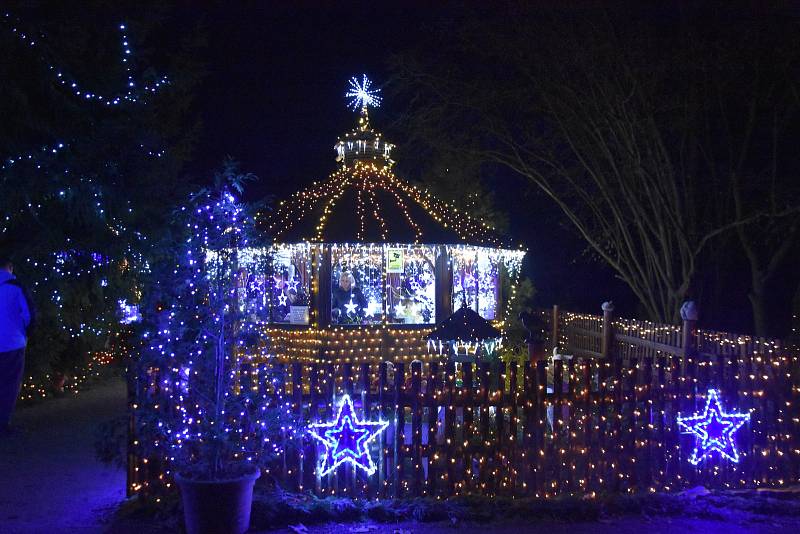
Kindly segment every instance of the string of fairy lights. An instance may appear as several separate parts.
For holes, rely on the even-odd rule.
[[[263,271],[264,252],[249,246],[251,218],[230,191],[225,190],[193,197],[191,207],[184,208],[186,237],[171,266],[166,289],[168,298],[154,319],[155,326],[144,331],[142,355],[136,375],[137,386],[142,393],[132,405],[137,436],[133,445],[141,461],[134,468],[134,480],[129,481],[129,491],[161,496],[161,490],[170,490],[175,469],[190,469],[210,460],[203,452],[212,441],[221,447],[224,462],[262,467],[268,458],[281,453],[294,432],[294,423],[288,415],[289,405],[282,395],[283,376],[274,370],[270,339],[263,336],[262,323],[252,316],[247,302],[254,293],[263,307],[264,299],[257,297],[269,289],[264,283],[250,284],[246,271]],[[220,369],[224,380],[217,382],[208,379]]]
[[[65,293],[55,281],[59,279],[96,284],[102,288],[109,286],[109,279],[127,271],[147,272],[147,263],[135,244],[147,238],[132,229],[122,220],[134,213],[130,199],[112,211],[107,204],[107,191],[93,176],[84,173],[78,174],[61,162],[65,152],[80,143],[57,142],[4,158],[0,165],[0,172],[13,178],[18,173],[46,172],[50,190],[19,206],[8,206],[0,222],[0,236],[14,231],[14,225],[26,224],[26,220],[41,218],[50,209],[61,210],[77,198],[90,199],[96,222],[116,238],[125,238],[130,242],[115,260],[96,251],[82,249],[69,237],[56,249],[39,256],[26,258],[18,271],[24,271],[25,282],[40,302],[49,300],[52,309],[39,309],[41,317],[55,311],[55,324],[69,339],[84,338],[108,341],[121,334],[120,319],[125,322],[125,310],[120,309],[125,300],[118,302],[104,291],[96,292],[106,304],[94,314],[83,304],[76,313],[75,301],[86,298],[84,293],[78,299]],[[51,48],[44,33],[24,31],[22,21],[6,12],[0,19],[0,24],[38,55],[55,85],[64,89],[67,94],[79,98],[81,103],[99,103],[111,107],[134,103],[145,104],[151,96],[170,83],[166,76],[137,80],[134,55],[127,26],[123,24],[118,26],[120,38],[120,62],[124,69],[123,87],[116,93],[101,93],[89,89],[88,85],[73,77],[52,58]],[[64,391],[76,394],[113,359],[121,357],[117,350],[91,350],[88,355],[88,360],[57,372],[26,377],[22,385],[20,397],[24,401],[42,398]],[[167,151],[140,144],[137,149],[146,157],[161,158]],[[137,298],[135,290],[129,297]]]
[[[746,351],[770,355],[777,355],[786,348],[780,340],[726,332],[715,331],[704,329],[696,329],[697,350],[702,353],[729,355]],[[589,348],[599,352],[600,336],[587,336],[581,332],[601,333],[603,328],[603,316],[565,311],[561,310],[558,316],[558,345],[568,351],[570,347]],[[682,326],[656,323],[649,321],[613,317],[612,328],[615,333],[635,339],[663,344],[667,346],[678,347],[681,342]],[[625,341],[617,343],[619,351],[624,354],[638,350],[637,345]],[[543,313],[543,318],[547,321],[551,320],[549,310]]]
[[[46,399],[58,394],[71,394],[76,395],[85,389],[87,385],[91,380],[102,376],[105,369],[114,362],[119,360],[124,354],[111,351],[98,351],[92,353],[88,362],[76,366],[65,373],[59,375],[48,373],[41,376],[28,376],[22,381],[19,398],[20,401],[32,401]],[[59,380],[64,382],[59,384]]]
[[[365,75],[361,80],[354,78],[350,80],[350,90],[346,93],[354,110],[360,110],[359,122],[355,129],[339,139],[335,147],[340,168],[329,176],[328,180],[314,183],[309,187],[296,192],[288,201],[282,201],[275,212],[265,218],[268,231],[278,242],[306,217],[317,221],[313,235],[303,236],[300,240],[325,242],[325,230],[337,204],[344,195],[352,191],[356,199],[356,240],[365,239],[368,221],[376,224],[381,240],[387,240],[390,230],[382,213],[377,193],[382,192],[392,196],[397,207],[415,233],[415,243],[421,243],[425,237],[421,225],[412,218],[410,204],[418,206],[442,227],[453,230],[460,240],[476,242],[489,246],[500,246],[500,241],[489,224],[438,199],[428,192],[397,177],[392,170],[394,162],[390,157],[392,145],[384,141],[369,125],[368,107],[377,107],[381,101],[378,91],[371,88],[371,83]]]
[[[87,89],[87,84],[81,83],[75,78],[69,75],[67,70],[58,66],[48,58],[45,51],[42,47],[42,43],[46,41],[46,35],[41,32],[33,33],[24,31],[21,27],[20,21],[9,13],[5,13],[3,19],[10,32],[18,38],[27,47],[38,50],[42,61],[52,75],[54,82],[68,90],[75,96],[85,101],[95,102],[110,106],[116,106],[123,103],[144,102],[143,95],[152,95],[169,83],[167,76],[157,76],[152,82],[136,81],[134,74],[134,57],[131,43],[127,33],[128,29],[126,24],[119,24],[118,29],[120,33],[120,61],[124,68],[125,74],[124,88],[114,93],[104,94]]]
[[[428,192],[395,176],[389,167],[380,166],[373,161],[358,161],[351,167],[343,167],[332,174],[327,181],[315,184],[294,194],[291,199],[280,203],[276,211],[265,219],[268,231],[278,242],[306,217],[317,217],[318,222],[314,228],[314,233],[299,239],[318,242],[325,241],[325,230],[338,202],[349,190],[353,190],[357,203],[355,227],[357,231],[356,239],[363,239],[367,225],[369,213],[382,239],[386,239],[391,231],[381,213],[380,203],[377,198],[377,191],[388,193],[394,200],[399,211],[412,228],[415,235],[415,243],[422,243],[425,235],[420,225],[412,216],[409,203],[419,206],[435,221],[444,227],[453,230],[462,240],[482,243],[488,246],[500,246],[499,239],[493,235],[493,228],[485,222],[477,220],[433,196]]]
[[[601,492],[672,491],[699,483],[732,489],[744,487],[784,487],[797,483],[800,449],[796,436],[800,425],[793,404],[800,395],[797,379],[798,358],[757,356],[717,362],[662,357],[616,368],[614,362],[581,360],[572,365],[550,364],[542,372],[545,382],[531,382],[528,370],[509,366],[485,373],[482,367],[466,363],[452,369],[443,361],[414,362],[398,376],[400,358],[381,364],[372,356],[353,363],[311,362],[322,341],[306,340],[307,346],[299,377],[288,376],[282,391],[287,398],[298,399],[295,388],[301,387],[302,405],[292,404],[293,413],[303,419],[311,408],[310,399],[330,399],[325,413],[333,417],[340,398],[347,393],[362,400],[365,421],[388,420],[387,432],[371,450],[378,471],[369,476],[303,474],[303,456],[285,455],[286,469],[280,478],[287,487],[314,489],[317,493],[363,497],[428,495],[440,498],[477,491],[489,495],[534,496],[548,498],[566,494],[594,496]],[[728,375],[737,384],[736,396],[725,388],[729,414],[736,409],[751,419],[730,444],[738,449],[739,463],[712,458],[691,466],[693,440],[681,436],[677,421],[678,414],[701,413],[708,403],[703,368],[709,377]],[[342,348],[352,346],[351,331],[343,328],[333,336]],[[789,393],[784,404],[767,401],[775,389]],[[362,341],[381,343],[375,331],[361,331]],[[258,371],[254,367],[247,382],[258,385]],[[294,332],[276,329],[273,335],[298,336]],[[425,407],[418,420],[413,406]],[[411,469],[402,458],[411,458]],[[752,365],[752,375],[743,374]],[[505,391],[495,384],[507,384]]]

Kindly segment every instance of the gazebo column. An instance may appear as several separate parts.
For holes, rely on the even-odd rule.
[[[507,295],[504,289],[504,285],[507,275],[505,267],[502,261],[500,261],[497,270],[497,278],[495,286],[496,303],[495,316],[495,320],[501,320],[503,321],[510,320],[510,318],[505,317],[505,309],[506,299],[510,299],[510,295]]]
[[[435,266],[436,302],[436,324],[440,323],[452,315],[452,273],[450,267],[449,257],[445,246],[439,246],[438,248]]]
[[[331,252],[330,247],[326,245],[320,245],[319,261],[317,270],[318,290],[314,304],[316,308],[318,323],[320,329],[329,327],[331,322]]]

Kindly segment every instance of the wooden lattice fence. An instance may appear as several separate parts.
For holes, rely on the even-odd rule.
[[[271,396],[289,398],[301,431],[286,440],[286,452],[269,474],[286,489],[369,498],[427,496],[446,497],[467,493],[522,496],[675,490],[700,484],[717,488],[784,487],[800,483],[800,353],[776,341],[698,329],[693,320],[676,327],[613,317],[608,309],[603,317],[575,314],[554,309],[539,312],[546,335],[546,347],[572,359],[513,362],[456,363],[451,361],[359,363],[287,363],[284,382],[277,392],[256,365],[243,371],[241,387],[256,388],[268,402]],[[346,393],[355,401],[356,411],[366,419],[391,423],[370,448],[378,471],[370,476],[345,464],[328,476],[316,474],[321,446],[301,429],[309,424],[333,419],[336,400]],[[679,433],[675,417],[703,410],[707,389],[716,388],[727,411],[751,413],[750,422],[734,436],[742,459],[737,464],[715,457],[695,467],[688,462],[695,437]],[[154,481],[167,481],[159,458],[144,459],[129,455],[128,489],[135,492]],[[131,443],[137,442],[132,419]],[[158,384],[157,375],[148,382]]]
[[[681,358],[668,355],[610,361],[577,359],[532,365],[429,363],[362,365],[292,365],[285,393],[291,397],[298,420],[313,422],[331,419],[334,394],[349,393],[366,418],[389,420],[390,426],[371,450],[379,471],[371,476],[344,466],[335,473],[321,478],[316,473],[319,448],[308,436],[288,448],[282,468],[272,473],[286,488],[373,498],[428,495],[443,497],[464,493],[550,496],[555,494],[671,490],[698,484],[714,487],[786,486],[800,481],[800,439],[798,357],[785,355]],[[707,387],[717,388],[730,411],[751,412],[751,422],[736,436],[741,462],[711,461],[696,467],[687,462],[694,444],[692,436],[678,434],[675,416],[702,410]]]

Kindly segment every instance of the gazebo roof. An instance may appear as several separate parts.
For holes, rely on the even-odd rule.
[[[354,97],[353,107],[361,108],[357,126],[338,140],[335,148],[340,168],[327,179],[297,192],[279,205],[276,210],[259,218],[259,224],[276,242],[289,243],[306,241],[336,243],[390,243],[467,244],[503,248],[506,240],[497,235],[491,226],[437,198],[427,191],[396,176],[392,169],[394,162],[391,158],[392,146],[370,127],[367,106],[381,103],[376,90],[369,89],[370,83],[365,76],[363,82],[351,79],[351,91],[346,95]]]
[[[263,227],[276,241],[284,243],[306,241],[348,243],[417,243],[468,244],[485,246],[502,247],[504,242],[489,225],[460,211],[422,189],[395,176],[389,166],[380,166],[369,160],[357,160],[350,166],[344,166],[323,182],[319,182],[296,193],[260,222]]]
[[[456,312],[445,320],[435,329],[428,335],[428,339],[438,341],[446,342],[455,340],[468,341],[485,341],[501,337],[501,331],[496,328],[488,321],[482,317],[474,310],[465,305]]]

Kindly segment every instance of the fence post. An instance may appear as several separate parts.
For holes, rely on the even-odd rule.
[[[292,407],[297,421],[303,421],[303,398],[302,375],[302,367],[300,362],[293,362],[291,367],[292,371]],[[304,471],[304,450],[302,444],[302,438],[300,438],[300,445],[296,453],[298,461],[296,481],[299,491],[303,491]],[[288,479],[288,471],[284,476]]]
[[[558,323],[559,317],[559,312],[558,305],[554,305],[552,311],[551,334],[551,344],[552,342],[551,351],[558,346],[558,333],[559,327]]]
[[[126,373],[127,407],[128,405],[128,435],[126,453],[127,464],[126,475],[126,497],[131,497],[134,493],[134,486],[138,481],[136,477],[137,472],[136,468],[139,460],[136,449],[137,435],[137,428],[135,412],[133,408],[137,401],[138,395],[138,390],[134,388],[134,380],[137,386],[138,380],[134,378],[134,373]]]
[[[612,322],[613,316],[614,306],[612,301],[607,301],[602,303],[601,307],[603,312],[602,333],[602,337],[601,352],[602,358],[607,360],[612,356],[611,351],[612,351],[614,335]]]
[[[681,307],[680,314],[683,321],[682,340],[683,358],[690,357],[696,355],[698,347],[697,325],[698,313],[697,307],[694,301],[685,301]]]
[[[406,397],[404,386],[404,362],[396,362],[394,365],[394,415],[395,427],[394,460],[395,470],[393,474],[394,479],[393,490],[393,498],[399,498],[401,493],[401,486],[404,480],[405,436],[405,407]]]

